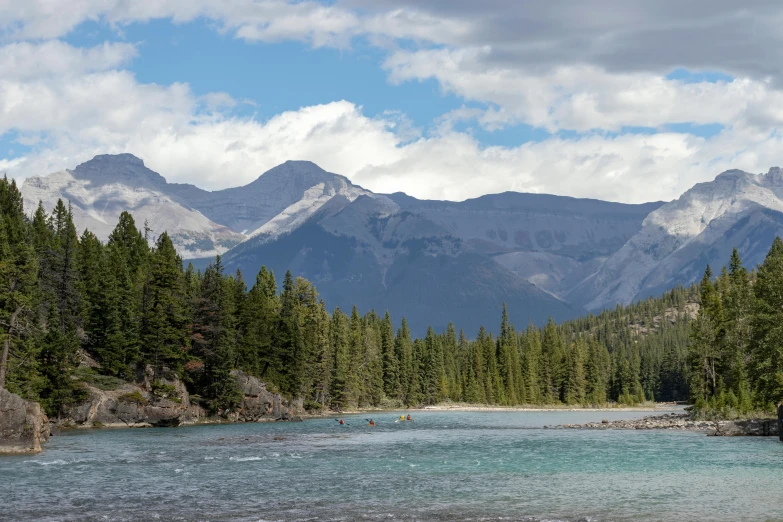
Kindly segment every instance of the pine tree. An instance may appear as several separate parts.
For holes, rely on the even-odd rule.
[[[606,375],[607,371],[606,362],[609,358],[609,354],[605,346],[601,345],[595,341],[591,341],[588,345],[587,359],[585,365],[585,399],[586,403],[596,406],[600,406],[606,403],[607,397],[606,391],[607,383]]]
[[[400,398],[400,389],[399,366],[395,348],[393,327],[389,312],[387,311],[381,324],[380,330],[381,338],[381,349],[383,356],[383,368],[384,392],[387,398]]]
[[[233,279],[224,277],[221,259],[218,255],[216,261],[206,268],[201,286],[201,290],[197,303],[193,328],[193,339],[195,352],[204,360],[204,391],[209,409],[214,413],[225,414],[237,406],[241,400],[241,396],[232,373],[236,363],[236,354],[235,283]]]
[[[330,338],[331,350],[334,355],[333,372],[333,376],[331,380],[331,392],[332,404],[340,408],[344,408],[351,402],[350,357],[350,353],[348,329],[348,318],[338,307],[333,311],[330,327]]]
[[[771,409],[783,399],[783,291],[783,240],[776,237],[764,261],[759,267],[756,282],[753,288],[756,300],[756,311],[753,326],[753,336],[751,350],[753,359],[752,372],[755,383],[756,404],[765,409]]]
[[[144,357],[152,364],[155,379],[161,379],[164,367],[178,371],[184,361],[188,346],[187,320],[188,316],[186,309],[182,263],[167,233],[163,232],[159,237],[150,258],[148,271],[144,285],[148,298],[147,304],[143,309],[141,338]]]
[[[504,393],[507,404],[517,404],[520,402],[519,397],[520,388],[524,389],[521,385],[520,365],[516,335],[512,326],[509,321],[506,304],[503,305],[500,335],[497,340],[497,349],[499,365],[499,371],[505,388]]]
[[[38,266],[35,249],[25,222],[21,195],[14,182],[4,178],[0,183],[0,325],[0,341],[3,345],[0,349],[0,390],[7,387],[29,398],[35,398],[36,392],[37,369],[35,362],[35,348],[29,342],[36,332],[35,312],[38,296]]]
[[[527,329],[524,339],[524,368],[525,376],[524,380],[525,386],[525,395],[526,401],[532,404],[536,404],[541,403],[543,399],[539,379],[541,372],[540,366],[542,357],[540,336],[538,331],[531,323]]]
[[[412,344],[410,331],[405,317],[403,317],[395,339],[395,354],[399,362],[400,374],[401,398],[406,405],[412,405],[411,397],[413,392],[415,378],[414,374]]]
[[[423,368],[424,372],[424,401],[429,404],[436,404],[445,398],[447,392],[445,384],[445,371],[443,357],[443,349],[441,340],[436,336],[432,327],[429,327],[424,342]]]
[[[564,371],[564,356],[565,348],[554,321],[550,318],[543,331],[543,335],[541,344],[542,348],[542,354],[539,366],[539,382],[542,390],[541,399],[546,404],[553,404],[560,401],[562,388]]]
[[[280,297],[280,313],[275,342],[275,351],[274,355],[275,365],[279,375],[279,387],[286,394],[300,394],[305,375],[305,359],[304,346],[297,301],[293,278],[289,270],[284,277],[283,291]]]
[[[585,371],[584,362],[587,356],[587,348],[583,339],[577,339],[570,347],[566,356],[563,402],[571,405],[584,403],[585,401],[587,383],[585,375]]]
[[[706,401],[717,392],[718,376],[718,366],[720,362],[720,351],[718,346],[721,341],[722,331],[722,310],[719,296],[711,280],[711,270],[708,265],[700,284],[700,301],[701,305],[698,317],[693,325],[690,348],[691,380],[691,396],[702,401]]]

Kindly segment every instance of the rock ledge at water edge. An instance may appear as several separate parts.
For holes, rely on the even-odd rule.
[[[649,416],[634,420],[623,420],[595,422],[583,424],[569,424],[550,427],[557,429],[657,429],[699,431],[715,436],[778,436],[778,425],[776,419],[725,420],[716,421],[694,420],[690,418],[688,414],[673,414]]]
[[[46,416],[38,403],[26,400],[4,389],[0,389],[0,454],[18,454],[37,453],[42,451],[41,443],[47,441],[49,437],[49,424]]]

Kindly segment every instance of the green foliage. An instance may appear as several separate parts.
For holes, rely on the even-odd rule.
[[[168,399],[173,401],[179,403],[181,402],[181,398],[175,386],[159,381],[154,381],[151,385],[151,392],[156,396],[164,399]]]
[[[141,406],[145,406],[149,404],[149,402],[138,390],[133,392],[127,393],[120,396],[116,399],[120,402],[135,404]]]
[[[735,249],[727,267],[715,278],[708,267],[700,283],[689,288],[676,288],[661,296],[561,323],[516,330],[505,307],[499,311],[498,336],[482,326],[473,339],[450,324],[444,333],[430,328],[422,339],[413,339],[404,317],[397,328],[388,313],[333,310],[331,316],[312,283],[286,272],[280,292],[274,274],[262,267],[249,291],[242,273],[225,274],[220,256],[203,273],[184,266],[166,232],[155,239],[153,249],[128,212],[123,214],[105,246],[88,230],[77,236],[70,206],[60,200],[50,215],[40,204],[30,220],[25,218],[21,196],[13,181],[1,180],[0,186],[0,385],[42,403],[48,414],[57,416],[85,397],[82,383],[102,389],[116,389],[122,381],[152,369],[154,396],[178,400],[176,389],[160,380],[178,375],[191,393],[191,400],[222,416],[236,409],[242,400],[236,369],[263,379],[269,390],[302,399],[307,409],[421,406],[445,401],[501,405],[537,404],[579,406],[691,400],[698,415],[729,416],[769,409],[783,398],[783,241],[777,238],[759,272],[747,272]],[[81,348],[100,362],[100,370],[78,367],[77,354]],[[137,392],[122,399],[144,405],[147,400]]]
[[[121,387],[125,382],[123,380],[110,375],[101,374],[95,369],[87,367],[78,367],[74,372],[74,377],[78,380],[88,385],[104,391],[112,391]]]

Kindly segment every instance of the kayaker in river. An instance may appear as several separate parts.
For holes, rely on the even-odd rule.
[[[377,424],[373,421],[375,420],[369,419],[369,424],[367,425],[371,426],[375,426]]]
[[[408,414],[407,417],[406,421],[407,419],[407,421],[411,421],[413,420],[410,414]]]

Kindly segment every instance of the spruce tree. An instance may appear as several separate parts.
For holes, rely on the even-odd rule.
[[[386,397],[395,399],[400,398],[400,386],[399,365],[395,349],[395,342],[392,322],[389,312],[387,311],[382,322],[380,327],[381,343],[381,349],[383,357],[383,369],[384,391]]]
[[[37,373],[35,348],[31,341],[36,333],[35,315],[38,296],[38,266],[34,244],[25,221],[21,195],[14,182],[5,178],[0,181],[0,325],[0,341],[3,345],[0,349],[0,390],[7,387],[29,398],[35,398],[37,391]]]
[[[770,409],[783,400],[783,290],[783,240],[776,237],[764,261],[759,267],[754,290],[756,306],[756,311],[753,326],[753,335],[751,351],[753,359],[751,372],[755,382],[754,390],[758,406],[765,409]]]
[[[143,310],[141,338],[143,354],[153,369],[155,379],[161,378],[164,366],[177,371],[183,364],[188,347],[188,337],[187,324],[188,314],[186,309],[182,263],[167,233],[163,232],[159,237],[150,258],[149,267],[144,284],[144,292],[147,296],[147,303]]]

